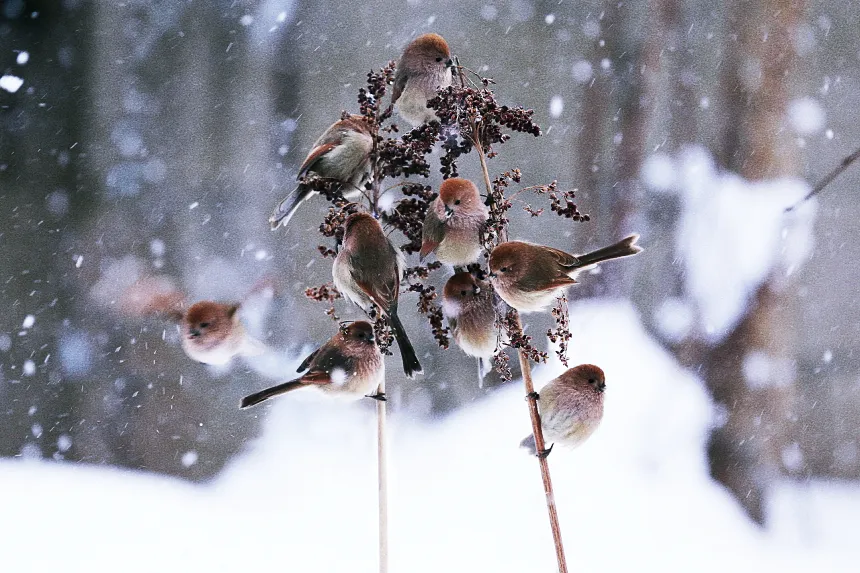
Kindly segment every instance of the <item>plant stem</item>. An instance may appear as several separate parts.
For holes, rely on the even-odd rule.
[[[785,210],[786,212],[790,212],[801,204],[819,193],[833,181],[838,176],[860,157],[860,148],[848,156],[844,158],[837,167],[836,167],[817,183],[813,187],[808,194],[795,204]]]
[[[379,573],[388,573],[388,491],[386,421],[386,408],[387,402],[383,400],[377,400],[377,444],[378,478],[378,517]],[[385,396],[385,384],[384,379],[379,385],[376,391],[378,395]]]
[[[554,542],[559,573],[568,573],[557,510],[555,503],[553,488],[547,458],[538,456],[549,518]],[[518,349],[518,358],[521,369],[537,452],[545,451],[545,444],[537,401],[531,374],[531,365],[527,356],[522,350]],[[473,137],[473,144],[478,153],[488,197],[492,200],[492,185],[482,145],[477,139]],[[522,325],[519,313],[514,310],[516,326],[522,331]],[[498,238],[499,242],[507,241],[507,230],[505,227]]]
[[[555,502],[552,482],[546,457],[538,456],[551,528],[555,547],[559,573],[568,573],[562,540],[559,520]],[[518,350],[518,354],[532,425],[536,449],[539,453],[545,451],[546,445],[543,436],[541,422],[537,404],[537,400],[531,375],[531,365],[528,358],[522,350]],[[522,330],[522,325],[518,312],[515,318],[517,326]]]

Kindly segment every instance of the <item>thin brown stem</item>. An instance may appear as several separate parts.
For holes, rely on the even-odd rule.
[[[785,210],[786,212],[790,212],[806,201],[813,197],[825,189],[828,185],[854,162],[860,157],[860,148],[848,156],[843,159],[841,163],[817,183],[806,196],[796,203]]]
[[[564,573],[568,572],[551,478],[548,463],[545,456],[538,456],[550,523],[555,547],[559,573]],[[531,375],[531,365],[528,358],[522,349],[518,349],[518,357],[523,379],[537,452],[545,452],[545,445],[537,400]],[[492,199],[492,184],[481,142],[475,137],[473,143],[478,155],[488,196]],[[522,332],[522,324],[518,313],[514,310],[514,318],[518,329]],[[499,242],[507,241],[507,230],[505,227],[498,238]]]
[[[555,547],[559,573],[568,573],[564,551],[558,515],[556,507],[551,477],[546,456],[538,456],[551,528]],[[531,364],[524,352],[518,349],[518,354],[533,430],[534,439],[537,452],[546,452],[546,446],[543,435],[540,417],[537,404],[537,399],[531,375]],[[515,316],[517,328],[523,329],[518,312]]]
[[[388,573],[388,476],[387,469],[386,400],[380,398],[377,402],[377,440],[378,474],[378,533],[379,555],[379,573]],[[385,381],[383,380],[379,385],[376,392],[379,397],[385,397]]]

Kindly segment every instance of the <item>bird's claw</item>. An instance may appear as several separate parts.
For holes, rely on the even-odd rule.
[[[366,395],[365,397],[367,397],[377,401],[387,401],[387,397],[385,393],[377,392],[378,393]]]
[[[551,444],[548,448],[541,451],[536,454],[537,457],[541,459],[546,459],[551,452],[555,444]]]
[[[536,401],[539,400],[539,394],[535,391],[533,391],[526,394],[525,399],[528,400],[532,399]]]

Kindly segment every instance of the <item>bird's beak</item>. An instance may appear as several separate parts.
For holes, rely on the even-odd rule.
[[[605,382],[601,382],[598,387],[598,391],[602,393],[605,390],[606,384]]]
[[[453,215],[454,214],[454,210],[447,206],[445,206],[445,212],[446,220],[450,219]]]
[[[453,58],[449,58],[445,63],[446,68],[450,68],[454,66],[455,63]]]
[[[191,338],[195,338],[199,337],[201,333],[199,329],[193,328],[194,329],[190,329],[190,334]]]
[[[479,295],[481,291],[481,289],[480,287],[476,285],[473,289],[474,294]]]
[[[497,278],[497,274],[492,272],[491,272],[487,275],[492,279]]]

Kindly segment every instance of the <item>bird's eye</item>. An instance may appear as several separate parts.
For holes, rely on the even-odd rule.
[[[501,267],[500,270],[502,272],[506,272],[508,271],[508,267]]]
[[[210,323],[208,322],[202,322],[199,324],[200,328],[206,328],[210,326]]]
[[[467,292],[466,290],[462,290],[461,292],[461,296],[466,296]]]
[[[366,336],[362,333],[361,333],[357,336],[361,339],[364,339],[365,337]]]
[[[443,58],[442,57],[438,57],[434,60],[437,62],[442,62]]]
[[[597,380],[593,378],[589,378],[588,381],[589,384],[594,385],[597,383]]]
[[[455,200],[454,204],[456,205],[460,205],[461,201],[458,199],[459,200]]]

